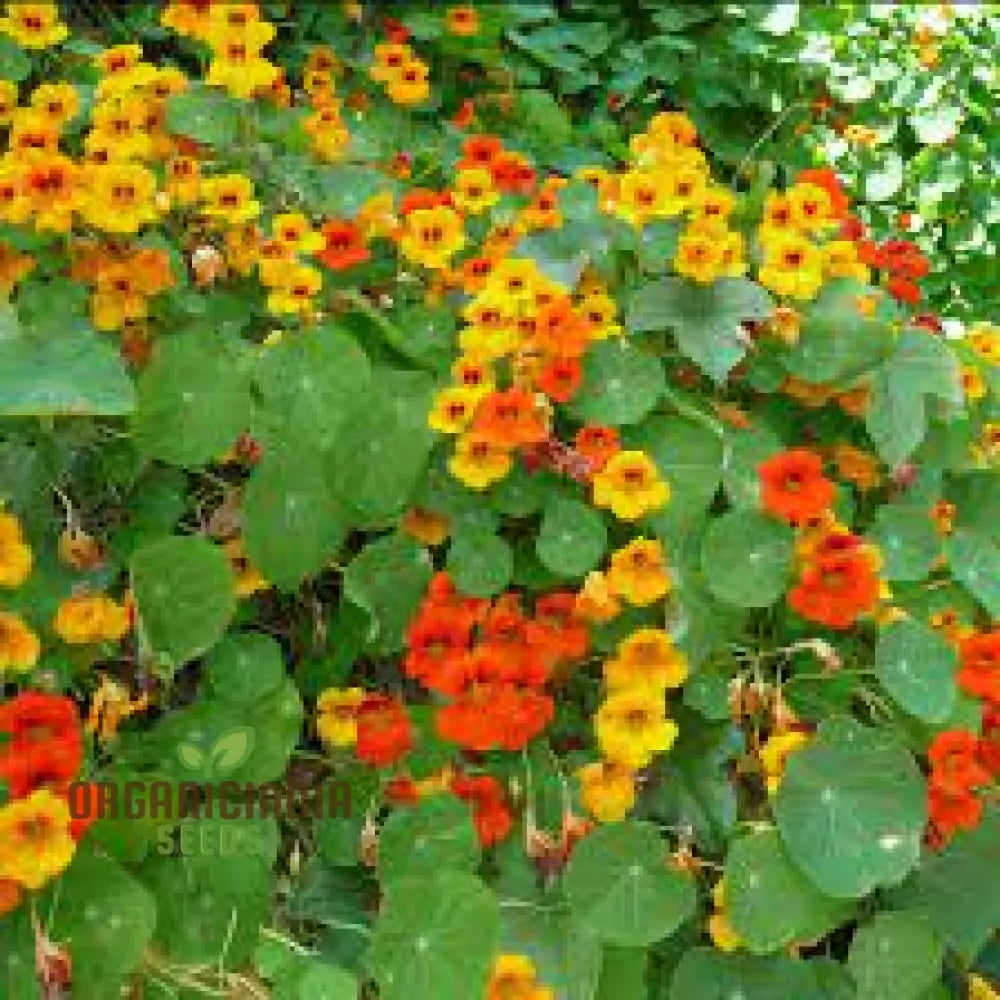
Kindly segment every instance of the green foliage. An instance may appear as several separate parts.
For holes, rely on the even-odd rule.
[[[673,869],[656,828],[649,824],[633,822],[603,826],[577,847],[566,871],[564,886],[571,911],[576,921],[585,929],[590,930],[607,943],[624,947],[642,947],[675,932],[694,913],[695,893],[692,878]]]
[[[234,575],[221,550],[202,539],[191,537],[163,538],[143,548],[134,555],[131,568],[141,632],[153,653],[164,666],[174,669],[208,650],[221,638],[235,611]]]
[[[782,840],[792,860],[824,894],[840,899],[861,898],[876,888],[899,884],[919,860],[921,835],[926,819],[925,790],[911,755],[882,735],[852,724],[826,722],[813,743],[792,755],[775,800],[775,814]]]

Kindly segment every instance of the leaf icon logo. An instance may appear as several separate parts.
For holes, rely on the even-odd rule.
[[[214,743],[209,752],[212,768],[215,772],[224,773],[235,770],[249,758],[254,746],[254,731],[251,727],[245,726],[230,731],[222,736]]]
[[[202,750],[193,744],[183,742],[177,745],[176,750],[178,758],[183,766],[193,771],[201,771],[204,767],[206,761],[206,757]]]

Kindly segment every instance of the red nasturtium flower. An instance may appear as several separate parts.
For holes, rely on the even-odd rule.
[[[800,448],[782,452],[764,461],[758,468],[761,487],[761,503],[765,511],[791,524],[801,524],[818,516],[830,507],[834,498],[834,484],[823,475],[823,462],[821,457],[813,451]]]
[[[851,627],[858,618],[873,611],[877,606],[880,594],[880,582],[871,556],[854,535],[833,535],[803,569],[797,585],[789,592],[788,601],[791,607],[804,618],[831,628],[841,630]]]
[[[989,632],[972,635],[963,641],[960,649],[961,657],[961,667],[957,676],[957,682],[965,691],[987,702],[989,706],[996,707],[1000,706],[1000,629]]]
[[[402,758],[413,747],[413,734],[411,722],[405,708],[397,699],[381,694],[369,694],[358,708],[357,740],[355,750],[358,759],[375,767],[387,767]]]
[[[320,231],[325,243],[324,247],[316,253],[316,259],[332,270],[343,270],[365,262],[371,257],[363,233],[355,223],[349,221],[331,219],[324,223]]]
[[[12,797],[21,798],[45,786],[62,795],[79,770],[82,760],[82,741],[79,714],[75,704],[70,698],[33,691],[25,691],[0,706],[0,734],[8,738],[0,744],[0,781],[5,782]]]
[[[547,435],[545,422],[531,394],[523,389],[513,388],[508,390],[490,393],[481,403],[477,410],[473,427],[487,443],[508,447],[514,447],[541,442]]]

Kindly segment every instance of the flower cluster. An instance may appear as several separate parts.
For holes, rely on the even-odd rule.
[[[798,552],[800,567],[798,582],[788,595],[789,605],[805,619],[839,630],[848,629],[861,617],[875,612],[880,600],[888,595],[879,577],[881,557],[875,548],[850,532],[848,528],[838,522],[830,509],[835,495],[834,483],[824,477],[822,457],[807,449],[794,449],[777,454],[759,466],[762,507],[771,515],[799,528]]]
[[[597,820],[607,822],[623,819],[634,804],[637,772],[651,763],[653,759],[669,750],[678,734],[678,725],[665,716],[666,692],[682,685],[688,674],[687,661],[664,630],[642,627],[620,642],[613,657],[604,663],[605,699],[595,714],[594,723],[601,760],[584,766],[578,773],[583,804]]]
[[[281,69],[267,60],[261,52],[273,39],[276,32],[274,25],[263,19],[257,3],[194,3],[189,0],[177,0],[166,7],[161,16],[163,26],[208,45],[213,55],[206,76],[206,83],[225,88],[234,97],[245,99],[272,90],[282,75]]]
[[[533,617],[526,615],[516,594],[504,594],[492,602],[460,596],[447,575],[438,573],[409,628],[403,672],[448,701],[436,711],[436,728],[441,737],[480,754],[495,748],[520,749],[543,730],[553,718],[554,702],[545,687],[559,669],[586,656],[589,646],[588,630],[574,613],[575,595],[555,591],[536,600]]]
[[[72,819],[67,799],[70,783],[77,777],[82,763],[83,745],[78,710],[70,698],[26,690],[0,706],[0,782],[6,784],[10,801],[0,808],[0,914],[17,906],[22,890],[38,890],[68,866],[75,852],[76,842],[84,833],[90,821]]]

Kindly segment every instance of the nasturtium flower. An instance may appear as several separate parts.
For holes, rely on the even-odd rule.
[[[141,45],[133,43],[126,43],[110,47],[96,54],[93,58],[93,63],[102,74],[107,76],[128,73],[141,63],[143,54]]]
[[[17,156],[26,161],[35,160],[46,155],[56,155],[59,151],[59,128],[47,115],[33,108],[20,108],[13,115],[8,139],[9,153]]]
[[[727,953],[735,952],[742,944],[742,940],[733,926],[727,910],[725,878],[720,879],[713,888],[712,895],[714,910],[708,921],[708,932],[714,946],[720,951]]]
[[[761,463],[758,469],[761,504],[766,512],[790,524],[800,524],[815,518],[831,507],[835,497],[834,484],[823,475],[823,459],[815,452],[801,447],[778,453]]]
[[[35,88],[30,97],[30,105],[50,120],[57,129],[62,129],[79,112],[80,106],[79,94],[73,84],[62,82],[42,84]]]
[[[797,584],[788,594],[788,603],[802,618],[839,630],[850,628],[858,618],[876,611],[881,595],[880,582],[870,554],[850,536],[841,536],[842,547],[824,547],[804,568]]]
[[[635,769],[645,767],[656,757],[668,751],[676,739],[679,731],[677,724],[665,717],[663,696],[661,692],[638,688],[627,688],[609,693],[594,717],[594,725],[601,756],[607,760]]]
[[[449,522],[445,516],[419,507],[412,507],[406,512],[401,520],[400,527],[405,532],[425,546],[433,547],[441,544],[447,539],[449,532]]]
[[[353,746],[357,739],[358,711],[366,696],[364,689],[353,687],[345,689],[329,688],[322,693],[317,702],[317,732],[321,740],[328,746],[339,747]]]
[[[404,66],[415,58],[412,48],[404,43],[388,42],[377,44],[374,49],[374,60],[369,69],[369,76],[374,81],[386,84],[401,72]]]
[[[672,583],[667,569],[661,544],[657,541],[639,537],[612,554],[607,572],[607,582],[612,593],[633,605],[642,607],[649,605],[666,596],[671,589]]]
[[[688,665],[685,656],[674,644],[669,634],[665,630],[654,628],[642,628],[634,632],[619,643],[614,657],[604,663],[604,676],[606,684],[611,691],[634,687],[638,687],[660,692],[681,686],[688,676]]]
[[[986,324],[979,324],[971,329],[967,338],[967,342],[972,351],[980,358],[993,366],[1000,366],[1000,328]]]
[[[270,311],[279,315],[290,314],[307,315],[315,310],[314,296],[321,290],[323,281],[321,272],[316,268],[306,264],[290,261],[276,272],[275,280],[267,299],[267,306]]]
[[[869,280],[869,271],[867,266],[858,259],[856,242],[844,240],[834,240],[827,243],[822,247],[823,267],[824,273],[827,278],[850,278],[862,284],[867,284]]]
[[[271,585],[249,558],[242,538],[238,536],[227,540],[223,544],[223,549],[234,572],[236,582],[235,593],[238,598],[245,598],[268,589]]]
[[[16,516],[0,510],[0,587],[15,588],[23,584],[30,574],[34,559],[32,549],[25,539],[21,522]]]
[[[807,300],[815,297],[823,282],[823,256],[820,250],[805,238],[796,234],[771,237],[763,245],[764,258],[758,276],[761,284],[778,295]]]
[[[538,983],[536,966],[528,956],[513,954],[501,954],[495,960],[486,992],[485,1000],[555,1000],[555,994],[553,990]]]
[[[966,400],[970,402],[977,402],[986,396],[986,384],[981,372],[975,365],[964,365],[961,370],[961,383]]]
[[[344,270],[366,262],[371,256],[367,245],[365,232],[358,223],[345,220],[328,219],[321,227],[322,246],[315,253],[316,259],[322,264],[332,270]]]
[[[408,106],[425,102],[431,93],[428,80],[429,70],[427,64],[418,59],[411,59],[404,64],[397,73],[391,76],[386,83],[386,93],[390,100],[397,104]]]
[[[449,7],[446,12],[446,27],[449,33],[457,36],[466,37],[474,36],[478,33],[480,28],[478,14],[474,6],[468,5]]]
[[[838,220],[835,216],[829,193],[825,188],[806,182],[800,182],[793,185],[786,193],[792,208],[797,225],[802,231],[821,233],[837,225]]]
[[[399,240],[400,249],[407,260],[437,270],[447,268],[451,258],[464,246],[466,241],[461,216],[452,208],[446,205],[439,205],[431,208],[417,209],[406,215]]]
[[[17,83],[9,80],[0,79],[0,127],[9,125],[15,112],[18,108],[19,96]]]
[[[579,303],[576,310],[578,315],[588,326],[588,333],[590,340],[594,341],[621,335],[625,330],[617,320],[617,306],[614,300],[602,289],[588,293]]]
[[[670,494],[669,487],[661,477],[653,460],[642,451],[619,451],[609,459],[603,467],[592,477],[593,501],[596,506],[609,509],[621,520],[636,520],[663,507],[668,501]]]
[[[773,733],[760,748],[759,755],[768,794],[773,796],[777,791],[783,777],[787,761],[790,755],[808,743],[810,738],[808,733],[794,728],[786,731]]]
[[[582,380],[582,367],[580,361],[574,357],[558,357],[549,361],[540,371],[537,378],[536,386],[551,399],[561,403],[566,403],[571,399],[578,389]]]
[[[241,174],[231,173],[203,179],[201,183],[202,212],[210,219],[231,225],[245,223],[258,217],[261,209],[259,201],[255,200],[253,182],[247,177]]]
[[[9,296],[18,283],[34,269],[36,262],[32,256],[18,252],[6,242],[0,241],[0,292],[4,293]]]
[[[583,586],[577,596],[574,607],[576,615],[585,621],[600,622],[610,621],[621,612],[621,603],[618,598],[611,590],[606,575],[598,571],[593,571],[585,578]]]
[[[67,868],[75,852],[75,843],[71,835],[71,818],[67,802],[47,789],[39,789],[24,798],[10,802],[0,809],[0,879],[9,879],[30,890],[39,889]]]
[[[725,221],[730,215],[735,205],[735,196],[729,188],[720,186],[705,186],[694,201],[692,208],[695,217],[710,220]]]
[[[200,194],[200,166],[197,160],[192,157],[178,155],[174,157],[167,163],[166,174],[166,191],[172,201],[179,205],[184,206],[190,205],[198,201]]]
[[[676,272],[701,284],[710,284],[722,276],[725,270],[724,246],[720,240],[721,231],[708,229],[702,226],[689,225],[680,235],[673,263]]]
[[[454,477],[471,489],[481,491],[507,476],[511,469],[513,462],[509,448],[495,443],[478,432],[472,431],[460,436],[457,442],[455,452],[448,462],[448,469]]]
[[[454,204],[463,211],[472,215],[478,215],[495,205],[501,196],[493,185],[492,175],[488,169],[479,167],[460,170],[456,177],[452,197]]]
[[[455,361],[451,370],[455,384],[475,394],[480,398],[495,390],[494,375],[489,360],[465,353]]]
[[[355,753],[359,760],[374,767],[388,767],[409,752],[413,745],[413,728],[403,703],[396,699],[382,694],[366,694],[357,709],[357,737],[355,743]]]
[[[966,692],[991,704],[1000,704],[1000,629],[985,633],[977,633],[969,636],[963,640],[960,649],[961,666],[956,678],[959,686]]]
[[[884,480],[881,463],[873,454],[841,441],[833,446],[831,456],[841,478],[852,482],[864,493],[880,486]]]
[[[0,611],[0,679],[7,672],[29,672],[36,664],[39,658],[41,649],[38,637],[19,615],[9,612]]]
[[[496,445],[508,448],[539,443],[545,439],[547,432],[545,416],[530,393],[520,387],[491,393],[481,400],[475,414],[474,429],[480,437]]]
[[[53,629],[64,642],[71,644],[91,644],[109,641],[119,641],[131,628],[129,612],[125,607],[106,595],[78,594],[65,599],[59,606],[53,624]]]
[[[262,19],[258,3],[251,2],[235,2],[228,0],[224,3],[213,3],[209,5],[205,37],[215,51],[233,44],[242,44],[247,50],[258,52],[274,38],[276,29],[274,25]]]
[[[7,35],[23,48],[38,49],[54,46],[65,40],[69,34],[68,27],[61,22],[58,4],[54,2],[23,2],[7,2],[7,16],[0,19],[0,32]]]
[[[280,68],[255,52],[247,49],[246,44],[238,39],[227,42],[217,49],[204,81],[211,85],[224,87],[232,96],[245,100],[250,98],[256,93],[272,87],[281,74]]]
[[[131,163],[110,163],[106,165],[95,165],[87,168],[85,192],[81,212],[87,222],[99,229],[118,234],[136,234],[144,224],[155,221],[159,214],[156,205],[156,180],[154,175],[142,165]]]
[[[621,447],[617,432],[613,427],[601,425],[585,425],[579,429],[574,440],[574,446],[576,450],[587,462],[592,474],[603,470],[611,459],[621,451]]]
[[[667,195],[667,189],[661,178],[651,171],[629,170],[620,177],[615,204],[615,214],[638,229],[652,219],[663,217],[669,214]]]
[[[608,761],[600,761],[584,765],[577,772],[583,806],[594,818],[603,823],[617,822],[623,820],[636,803],[636,775],[634,770],[624,765]]]
[[[322,236],[313,230],[309,221],[301,212],[278,214],[272,221],[272,231],[274,238],[286,245],[293,251],[306,255],[312,255],[324,246],[325,242]]]
[[[482,394],[475,390],[462,387],[447,387],[436,393],[428,418],[428,424],[431,429],[448,434],[462,434],[471,423]]]

